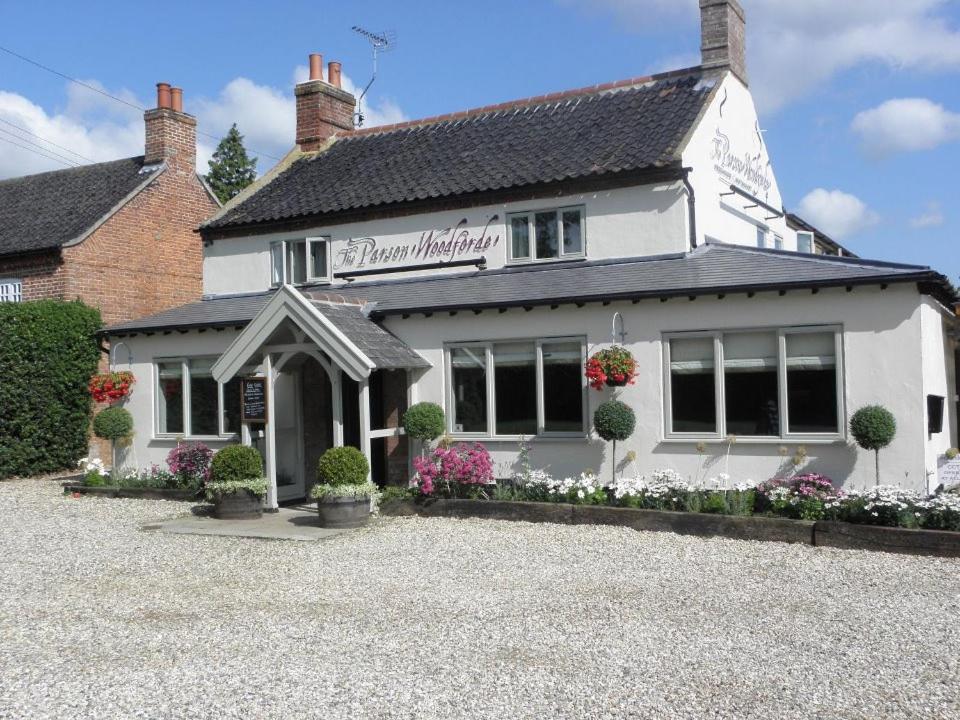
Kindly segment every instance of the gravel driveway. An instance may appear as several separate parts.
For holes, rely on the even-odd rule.
[[[384,520],[370,528],[317,543],[165,535],[140,531],[140,524],[187,510],[187,504],[61,497],[56,482],[0,482],[0,718],[197,718],[952,718],[960,717],[960,640],[956,631],[960,594],[960,562],[783,545],[697,539],[619,529],[410,518]]]

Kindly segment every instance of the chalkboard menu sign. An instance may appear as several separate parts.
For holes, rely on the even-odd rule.
[[[258,423],[267,423],[267,407],[266,403],[267,391],[266,378],[260,377],[243,378],[241,384],[242,418],[243,422]]]

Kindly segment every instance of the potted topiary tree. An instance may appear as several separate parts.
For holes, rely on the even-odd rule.
[[[422,402],[413,405],[403,414],[402,425],[407,435],[421,442],[421,457],[425,444],[439,437],[443,434],[445,426],[444,410],[438,405],[430,402]]]
[[[613,481],[616,482],[616,442],[628,439],[633,433],[635,426],[635,415],[632,409],[622,401],[611,400],[600,404],[594,414],[594,426],[599,436],[606,441],[613,441],[613,446],[612,463],[613,461],[612,475]]]
[[[896,431],[896,421],[891,412],[881,405],[870,405],[859,409],[853,415],[850,422],[850,429],[856,441],[861,448],[875,451],[876,486],[880,484],[879,458],[879,450],[889,445],[895,437]]]
[[[368,522],[371,511],[371,499],[378,498],[378,489],[368,478],[370,468],[366,457],[357,448],[347,446],[327,449],[318,462],[317,471],[318,483],[311,489],[311,497],[317,501],[321,527],[333,528],[353,528],[363,526]]]
[[[124,440],[130,437],[133,432],[133,418],[129,411],[120,407],[110,407],[103,410],[95,416],[93,423],[93,431],[96,436],[102,439],[109,440],[111,444],[111,456],[112,466],[111,475],[115,480],[117,473],[116,450],[117,441]]]
[[[267,483],[263,475],[263,463],[259,452],[252,447],[240,445],[231,445],[220,450],[214,455],[210,465],[209,480],[205,487],[207,499],[214,504],[214,516],[223,519],[252,519],[261,517],[263,510],[263,501],[267,488]]]

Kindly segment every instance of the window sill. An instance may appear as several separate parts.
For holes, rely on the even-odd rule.
[[[780,445],[791,444],[814,445],[847,445],[847,438],[843,436],[812,436],[762,437],[745,437],[737,436],[733,445]],[[715,436],[691,437],[669,437],[662,437],[658,440],[659,444],[684,445],[703,443],[707,445],[725,446],[729,444],[726,438],[719,438]]]
[[[579,254],[575,255],[571,255],[558,258],[532,259],[508,259],[506,263],[507,267],[522,267],[551,264],[584,262],[588,259],[585,254]]]
[[[226,442],[237,441],[239,438],[239,434],[216,435],[194,435],[188,436],[180,434],[156,434],[151,438],[151,442],[168,442],[172,441],[195,442]]]
[[[450,433],[449,437],[456,442],[512,443],[518,443],[522,441],[534,443],[573,442],[580,442],[590,440],[589,436],[583,433],[561,434],[523,435],[494,435],[464,434]]]

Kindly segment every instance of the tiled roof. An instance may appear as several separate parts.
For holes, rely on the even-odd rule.
[[[717,80],[698,71],[676,76],[666,76],[624,87],[597,89],[579,94],[566,94],[537,103],[506,104],[482,111],[428,121],[407,123],[392,129],[355,132],[336,139],[327,150],[297,160],[245,200],[229,208],[203,226],[207,230],[273,222],[546,183],[666,167],[678,161],[682,143],[699,116]]]
[[[947,304],[954,300],[945,278],[927,267],[714,244],[708,245],[687,254],[624,259],[551,264],[399,280],[359,282],[336,287],[335,292],[346,298],[367,301],[366,311],[374,319],[395,314],[529,306],[625,299],[682,297],[715,294],[915,282]],[[107,333],[143,332],[246,324],[270,298],[270,292],[251,295],[213,298],[108,328]]]
[[[366,317],[360,305],[354,304],[339,304],[324,302],[311,303],[378,367],[384,369],[429,367],[429,363],[421,356],[382,327]]]
[[[4,180],[0,181],[0,255],[27,253],[57,248],[81,237],[137,188],[159,172],[159,167],[145,172],[142,156]]]

